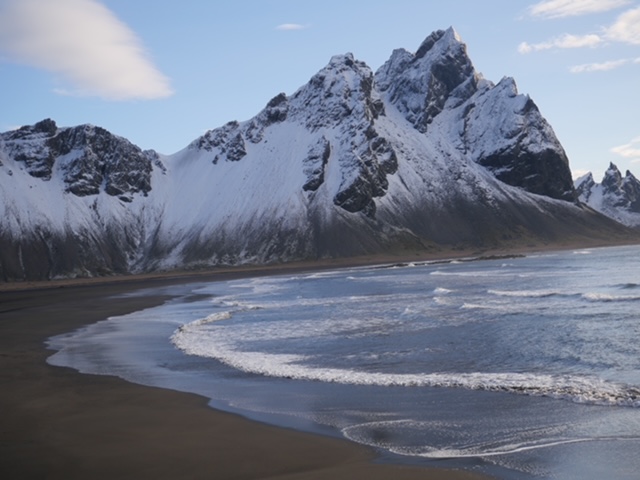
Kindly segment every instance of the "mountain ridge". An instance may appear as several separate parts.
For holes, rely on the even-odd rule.
[[[577,202],[566,153],[529,96],[518,94],[514,79],[505,78],[496,85],[477,74],[457,33],[450,29],[429,35],[414,54],[398,49],[376,73],[349,53],[332,57],[328,64],[292,95],[278,94],[254,117],[243,122],[233,121],[209,131],[172,156],[142,150],[125,139],[90,125],[60,128],[51,119],[0,135],[0,278],[7,280],[134,273],[225,264],[266,263],[374,254],[394,250],[419,250],[469,246],[484,248],[516,244],[547,243],[570,238],[626,238],[630,233],[623,227]]]

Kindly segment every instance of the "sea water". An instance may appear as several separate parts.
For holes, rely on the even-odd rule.
[[[475,259],[366,267],[171,287],[168,292],[177,298],[164,305],[100,322],[75,332],[50,339],[50,347],[58,351],[49,360],[50,364],[70,366],[83,372],[116,375],[133,382],[199,393],[212,399],[212,405],[276,424],[338,435],[377,448],[390,461],[468,468],[506,478],[639,479],[640,473],[640,246],[631,246],[545,253],[514,258]]]

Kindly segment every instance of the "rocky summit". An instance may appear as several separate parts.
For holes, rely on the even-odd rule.
[[[602,182],[598,184],[594,181],[592,173],[588,173],[575,181],[575,187],[579,200],[605,215],[621,223],[640,230],[640,182],[629,170],[623,177],[617,166],[612,162],[604,175]]]
[[[60,127],[50,119],[0,135],[0,279],[11,280],[103,275],[247,263],[256,264],[388,253],[419,252],[456,248],[496,248],[589,239],[627,238],[630,230],[578,202],[564,150],[531,98],[518,93],[514,79],[504,78],[495,85],[475,71],[464,44],[453,29],[431,33],[414,53],[399,49],[375,72],[351,54],[337,55],[293,95],[277,94],[255,117],[243,122],[233,121],[208,132],[177,153],[168,156],[140,149],[127,140],[94,126]]]

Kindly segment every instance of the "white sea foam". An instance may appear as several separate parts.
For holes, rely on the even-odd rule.
[[[619,295],[604,293],[592,292],[582,294],[582,298],[594,302],[623,302],[636,301],[640,300],[640,295]]]
[[[452,292],[452,290],[442,287],[438,287],[434,289],[434,294],[438,295],[442,295],[447,294]]]
[[[462,303],[458,308],[461,310],[469,310],[492,311],[497,314],[514,313],[523,313],[527,308],[523,305],[515,305],[511,303],[491,301],[486,300],[481,303],[473,301]]]
[[[181,325],[176,331],[177,332],[183,333],[191,331],[198,331],[201,326],[209,324],[218,321],[227,320],[232,317],[232,313],[229,311],[225,311],[212,314],[204,318],[196,320],[192,322],[185,324]]]
[[[308,356],[293,354],[277,354],[258,351],[244,351],[238,348],[235,337],[241,336],[237,330],[211,326],[212,322],[230,318],[231,312],[221,312],[180,327],[170,339],[178,348],[191,355],[214,358],[234,368],[249,373],[273,377],[357,385],[464,388],[475,390],[498,391],[565,399],[580,403],[615,406],[640,407],[640,388],[607,382],[598,378],[568,375],[561,376],[530,373],[459,373],[447,372],[412,374],[369,372],[339,368],[318,368],[305,364]],[[259,334],[268,336],[268,330]]]
[[[512,273],[503,270],[499,271],[498,270],[494,271],[490,270],[482,271],[452,271],[436,270],[430,273],[430,275],[437,276],[465,277],[474,278],[490,278],[494,277],[499,278],[511,277],[514,275]]]
[[[556,291],[550,290],[493,290],[491,289],[487,291],[490,294],[499,296],[512,297],[537,298],[541,298],[559,295],[562,295],[562,293]]]

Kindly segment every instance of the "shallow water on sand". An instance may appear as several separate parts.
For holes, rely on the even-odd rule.
[[[180,297],[166,305],[114,318],[50,340],[50,346],[59,351],[48,360],[55,365],[71,366],[83,372],[117,375],[134,382],[200,393],[212,399],[214,405],[277,424],[337,434],[392,454],[391,460],[471,468],[506,478],[637,478],[640,467],[640,250],[637,246],[549,253],[518,258],[381,266],[173,287],[169,291]]]

